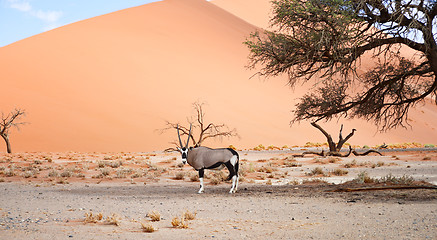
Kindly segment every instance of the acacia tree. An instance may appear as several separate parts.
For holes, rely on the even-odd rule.
[[[5,140],[8,153],[12,153],[12,151],[9,137],[10,131],[11,128],[14,127],[19,128],[19,126],[25,124],[24,122],[16,122],[22,117],[25,115],[25,111],[21,109],[16,109],[7,114],[6,116],[2,111],[0,122],[0,136]]]
[[[271,20],[273,31],[254,32],[245,43],[250,49],[250,67],[262,66],[258,74],[268,77],[286,73],[292,86],[299,82],[305,82],[316,78],[316,84],[311,91],[302,97],[294,110],[295,116],[291,123],[308,119],[313,123],[323,120],[329,120],[334,117],[361,118],[375,122],[382,131],[408,124],[408,110],[431,95],[437,103],[436,93],[437,85],[436,75],[437,71],[437,1],[433,0],[273,0],[273,16]],[[365,73],[360,65],[364,56],[371,57],[375,65]],[[416,51],[414,57],[408,58],[401,54],[406,47]]]
[[[164,132],[168,130],[173,130],[176,132],[179,128],[180,135],[183,136],[185,135],[188,136],[190,127],[191,125],[193,130],[190,135],[190,138],[195,148],[196,147],[201,146],[206,139],[214,138],[233,137],[237,137],[239,136],[236,129],[230,129],[226,124],[205,123],[205,113],[203,108],[204,104],[200,102],[196,102],[192,104],[195,111],[195,114],[188,119],[189,126],[187,127],[178,123],[166,121],[166,128],[162,129],[161,132]],[[197,129],[198,134],[197,139],[194,135],[195,129]],[[173,144],[177,144],[176,140]],[[173,150],[172,148],[168,150]]]

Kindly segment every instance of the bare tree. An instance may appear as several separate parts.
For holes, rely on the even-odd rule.
[[[0,127],[0,133],[1,137],[5,140],[8,153],[12,153],[10,141],[9,136],[11,127],[15,127],[19,129],[19,126],[25,124],[25,122],[16,122],[19,121],[21,117],[25,116],[25,111],[21,109],[15,109],[8,114],[6,115],[2,112],[1,116]]]
[[[341,125],[339,133],[339,139],[337,143],[335,143],[331,135],[316,122],[312,122],[311,125],[320,131],[326,137],[329,148],[329,152],[325,152],[323,149],[321,152],[308,151],[301,154],[302,158],[305,154],[315,154],[321,156],[330,156],[347,157],[352,153],[357,156],[360,156],[367,155],[370,153],[376,153],[380,155],[382,155],[381,153],[376,150],[369,150],[363,153],[359,153],[354,150],[350,145],[349,147],[349,152],[343,155],[340,152],[344,144],[354,135],[355,131],[357,131],[356,129],[352,129],[350,133],[344,138],[342,133],[343,129],[343,124]]]
[[[192,125],[193,130],[197,129],[198,134],[196,139],[195,136],[194,131],[190,135],[191,140],[195,148],[196,147],[201,146],[205,140],[212,138],[235,137],[239,137],[235,128],[230,130],[227,125],[223,124],[207,123],[205,121],[204,103],[196,102],[192,104],[196,114],[187,119],[188,123],[188,127],[182,125],[182,124],[166,121],[166,127],[160,131],[164,132],[168,130],[174,130],[176,131],[179,127],[180,136],[189,135],[189,125]],[[172,142],[177,145],[176,141]],[[167,150],[173,150],[172,148]]]

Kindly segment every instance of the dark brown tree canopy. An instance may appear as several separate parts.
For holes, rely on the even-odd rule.
[[[299,82],[306,82],[311,78],[319,80],[312,91],[302,97],[296,106],[294,122],[308,119],[314,122],[324,119],[329,120],[334,117],[357,117],[375,121],[382,130],[405,125],[409,109],[429,96],[436,98],[437,81],[435,76],[437,72],[437,1],[431,0],[273,0],[273,17],[270,22],[277,31],[266,31],[253,33],[250,39],[244,43],[250,48],[250,67],[262,66],[260,74],[267,77],[287,73],[292,86]],[[366,72],[361,71],[360,66],[363,55],[371,56],[375,66]],[[401,54],[401,49],[409,48],[418,51],[414,58],[407,58]]]

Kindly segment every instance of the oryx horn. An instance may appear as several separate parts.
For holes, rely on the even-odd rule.
[[[179,127],[177,124],[177,131],[180,145],[181,149],[183,147],[180,135],[179,131]]]
[[[190,124],[190,128],[187,141],[185,148],[188,148],[188,146],[191,134],[192,126],[192,124]]]
[[[187,142],[185,146],[185,148],[188,148],[188,146],[191,134],[192,126],[192,124],[190,124],[190,128],[188,136]],[[180,147],[183,148],[182,142],[181,139],[179,130],[179,126],[177,124],[178,139],[179,139]]]

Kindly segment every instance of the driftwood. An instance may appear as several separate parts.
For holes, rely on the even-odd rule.
[[[373,149],[369,150],[363,153],[359,153],[354,150],[351,152],[356,156],[363,156],[367,155],[371,153],[376,153],[380,155],[381,156],[383,156],[383,154],[376,150],[371,150]]]
[[[344,155],[339,152],[325,152],[323,149],[321,152],[307,151],[299,155],[297,154],[292,156],[297,157],[303,157],[307,154],[311,154],[320,156],[324,157],[329,156],[343,157],[347,157],[350,156],[351,153],[355,155],[356,156],[363,156],[367,155],[371,153],[376,153],[382,156],[384,155],[379,152],[380,151],[374,150],[369,150],[363,153],[358,153],[354,148],[353,150],[351,146],[349,146],[349,152],[345,154]]]

